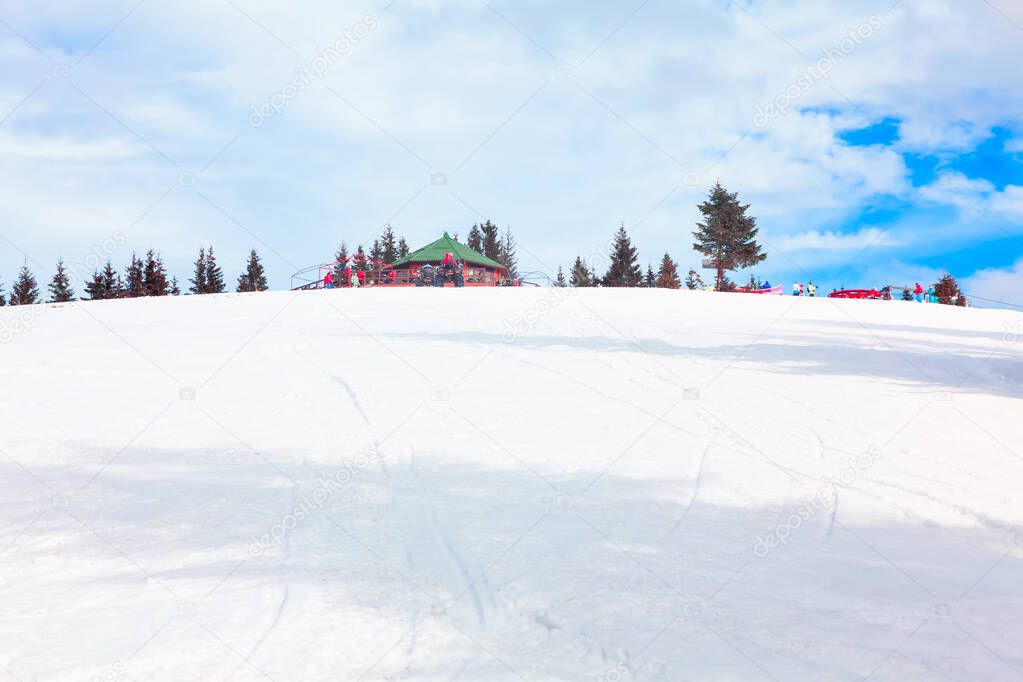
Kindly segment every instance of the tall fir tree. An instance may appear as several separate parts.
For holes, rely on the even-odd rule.
[[[189,281],[191,285],[189,289],[190,293],[198,295],[208,293],[207,274],[207,260],[205,247],[201,247],[199,254],[194,264],[194,272],[193,276]]]
[[[944,273],[937,283],[933,285],[935,294],[940,304],[967,307],[968,303],[967,299],[960,289],[957,281],[955,277],[949,273]]]
[[[577,288],[586,288],[595,286],[595,279],[592,275],[591,271],[581,257],[577,257],[572,267],[569,278],[569,286]]]
[[[222,270],[217,263],[213,248],[211,245],[206,252],[206,279],[207,293],[215,294],[224,293],[226,290],[226,284]]]
[[[238,277],[237,292],[260,292],[269,290],[267,278],[260,257],[255,249],[251,249],[245,272]]]
[[[358,272],[363,272],[369,269],[366,260],[366,254],[361,244],[359,244],[354,257],[355,262],[352,270]]]
[[[489,220],[479,226],[482,234],[482,254],[491,259],[500,262],[500,251],[501,243],[498,227]]]
[[[176,276],[173,276],[170,282],[169,289],[169,295],[174,296],[181,296],[181,290]]]
[[[511,232],[510,226],[508,226],[500,243],[497,260],[508,269],[508,277],[513,280],[518,279],[516,245],[515,240]]]
[[[346,242],[342,241],[335,255],[335,261],[342,264],[346,263],[350,256]]]
[[[704,221],[697,223],[697,229],[693,234],[696,241],[693,245],[694,249],[708,258],[716,271],[716,288],[724,291],[727,287],[725,272],[729,270],[748,268],[767,259],[756,239],[758,232],[755,218],[747,214],[749,204],[740,204],[737,193],[729,193],[719,182],[710,190],[709,199],[698,206]]]
[[[659,272],[656,279],[656,286],[659,288],[676,289],[680,289],[681,285],[676,264],[667,252],[663,256],[660,266]]]
[[[69,302],[75,300],[75,294],[62,259],[58,259],[56,266],[56,272],[50,282],[48,287],[50,294],[50,302],[59,303]]]
[[[607,287],[637,287],[642,285],[643,275],[641,268],[638,264],[637,251],[632,245],[631,241],[622,222],[615,237],[611,250],[609,268],[603,279],[603,285]]]
[[[685,282],[687,289],[692,290],[701,290],[705,288],[705,285],[700,274],[693,269],[690,269],[687,275]]]
[[[376,266],[376,262],[383,261],[383,248],[379,239],[374,239],[374,240],[369,253],[369,257],[373,262],[369,264],[371,269]]]
[[[555,281],[555,286],[560,287],[566,287],[567,285],[566,279],[564,273],[563,268],[559,265],[556,276]]]
[[[382,255],[381,260],[387,264],[391,264],[399,258],[398,244],[393,229],[389,223],[384,228],[381,238]]]
[[[142,262],[133,251],[130,264],[126,271],[124,281],[124,296],[130,298],[145,296],[145,273],[143,260]]]
[[[471,249],[479,253],[483,253],[483,235],[478,224],[473,224],[473,225],[469,232],[467,239],[467,246]]]
[[[29,269],[26,262],[22,267],[14,284],[9,299],[9,304],[14,306],[29,305],[35,304],[39,302],[39,292],[37,282],[34,276]]]
[[[143,288],[145,296],[150,297],[166,296],[169,292],[169,284],[166,269],[159,254],[151,249],[147,251],[143,272]]]
[[[410,249],[406,240],[404,236],[399,239],[398,246],[398,259],[407,257],[410,253]]]

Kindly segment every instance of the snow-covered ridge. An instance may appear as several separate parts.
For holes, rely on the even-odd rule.
[[[1023,666],[1023,423],[1023,314],[896,302],[841,301],[648,290],[405,289],[225,295],[0,308],[0,680],[374,680],[877,679],[1016,679]]]

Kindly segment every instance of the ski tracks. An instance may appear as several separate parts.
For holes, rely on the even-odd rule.
[[[667,540],[682,524],[686,519],[695,503],[701,486],[705,463],[710,449],[713,445],[714,439],[714,433],[710,432],[704,438],[701,444],[701,453],[698,462],[696,475],[693,486],[693,490],[690,501],[682,515],[665,535],[663,540]]]

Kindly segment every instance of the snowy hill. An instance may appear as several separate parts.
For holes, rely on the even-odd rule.
[[[1023,316],[1012,312],[892,303],[637,290],[420,290],[408,289],[226,295],[0,309],[0,680],[861,680],[1015,680],[1023,671]]]

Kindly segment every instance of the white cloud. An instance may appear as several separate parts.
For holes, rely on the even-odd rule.
[[[783,251],[806,251],[810,250],[827,251],[840,251],[861,250],[867,247],[888,247],[896,245],[896,241],[886,231],[876,228],[867,228],[854,233],[847,233],[811,231],[788,236],[778,241],[775,246]]]
[[[976,305],[987,307],[997,306],[999,302],[1005,302],[1023,306],[1023,258],[1007,269],[993,269],[981,270],[962,282],[962,287],[967,294],[988,299],[989,301],[977,300]]]

